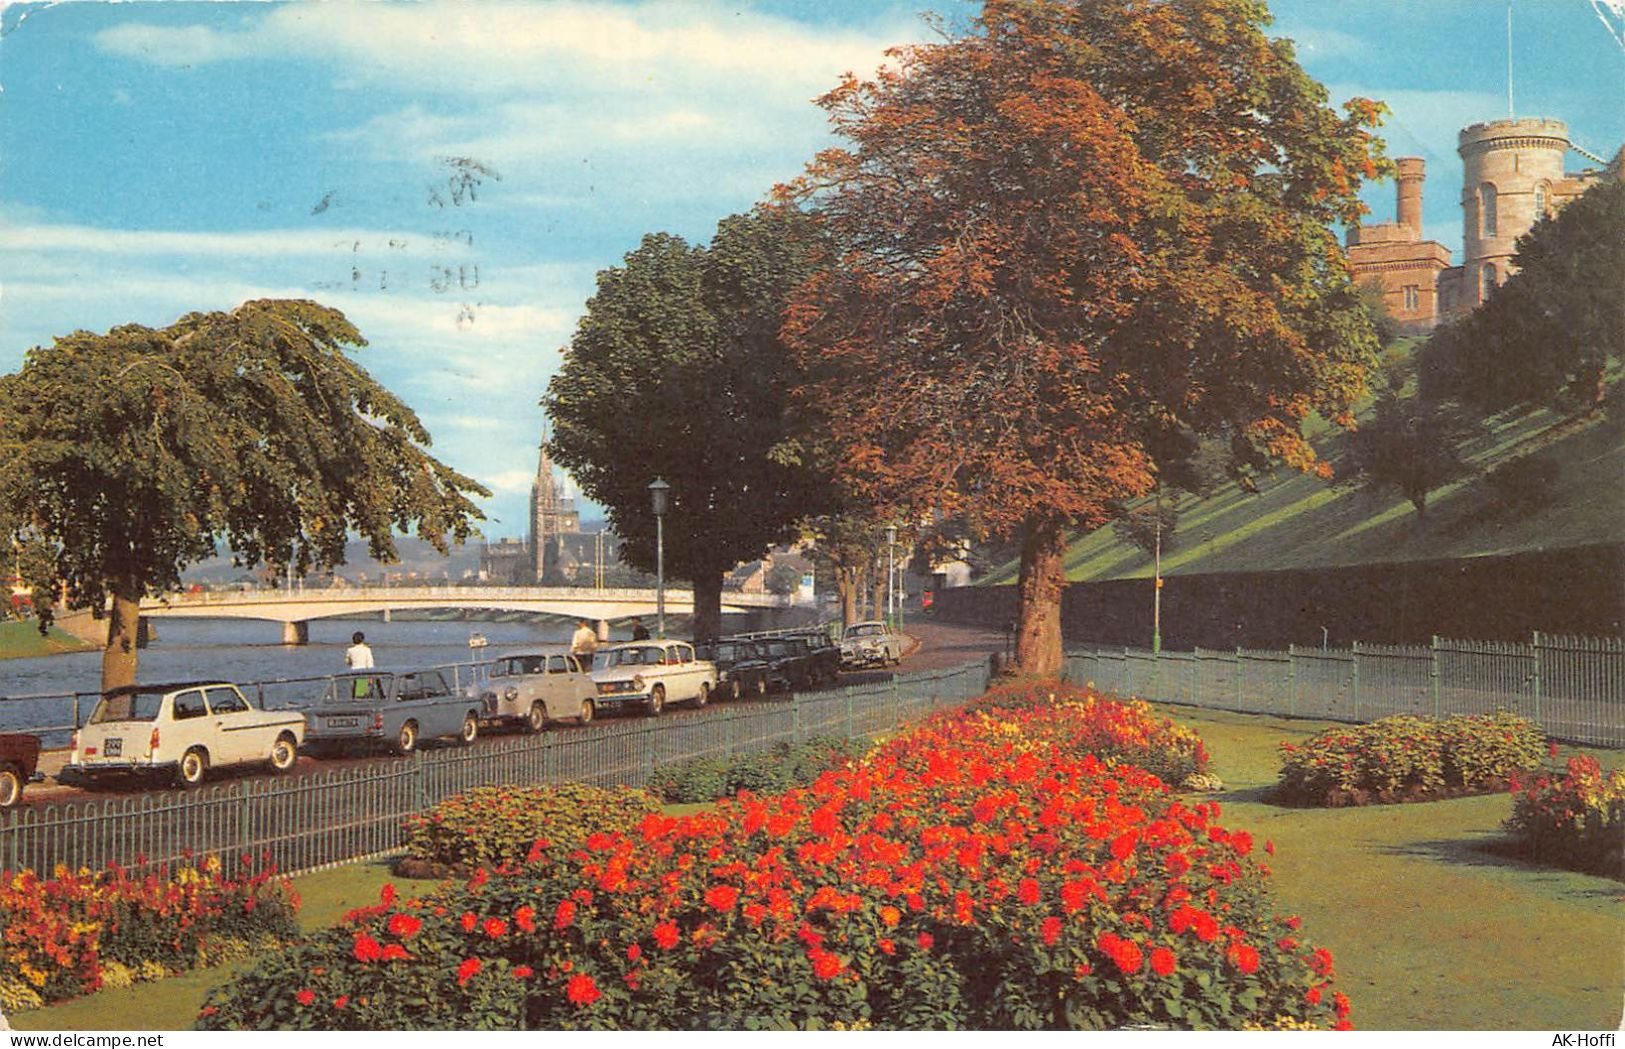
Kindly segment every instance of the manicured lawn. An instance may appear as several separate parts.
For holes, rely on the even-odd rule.
[[[1281,808],[1260,800],[1278,771],[1276,743],[1301,740],[1324,728],[1324,724],[1162,707],[1166,713],[1203,734],[1227,789],[1219,795],[1227,822],[1275,843],[1274,888],[1280,909],[1303,915],[1306,936],[1334,953],[1339,985],[1354,1002],[1353,1022],[1361,1029],[1617,1029],[1621,1021],[1621,991],[1625,986],[1625,883],[1523,863],[1493,852],[1512,802],[1505,794],[1422,804],[1327,810]],[[1625,761],[1619,752],[1593,751],[1608,766]]]
[[[40,635],[36,622],[31,619],[24,621],[0,621],[0,659],[34,657],[66,652],[82,651],[94,647],[53,626],[47,635]]]

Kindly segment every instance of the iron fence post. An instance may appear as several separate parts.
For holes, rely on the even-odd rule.
[[[1233,673],[1235,689],[1235,707],[1238,711],[1243,709],[1244,691],[1243,650],[1238,645],[1235,651],[1235,669]]]
[[[1124,684],[1123,691],[1125,699],[1130,699],[1134,697],[1133,678],[1133,669],[1129,649],[1126,645],[1123,649],[1123,676]]]
[[[1533,664],[1532,675],[1533,679],[1534,721],[1538,724],[1542,724],[1542,682],[1541,635],[1538,630],[1532,632],[1532,644],[1531,648]]]
[[[251,808],[248,784],[238,784],[239,798],[238,812],[239,822],[239,855],[248,854],[250,850],[251,836]]]
[[[799,743],[802,737],[801,696],[797,693],[792,693],[792,742]]]
[[[1296,717],[1296,645],[1289,644],[1287,652],[1287,687],[1289,712],[1289,717]]]
[[[415,807],[419,812],[428,808],[428,795],[426,779],[425,759],[422,751],[414,749],[413,754],[412,777]]]
[[[854,701],[852,685],[843,686],[845,705],[845,737],[849,739],[855,736],[853,703]]]
[[[1353,641],[1351,645],[1352,657],[1352,669],[1351,686],[1354,722],[1359,723],[1359,713],[1360,687],[1359,679],[1360,659],[1360,645],[1359,641]]]
[[[653,732],[652,727],[646,719],[640,730],[640,782],[634,785],[641,787],[647,786],[652,780],[655,767]]]
[[[1432,635],[1430,643],[1430,662],[1429,673],[1434,715],[1435,720],[1441,719],[1442,714],[1439,657],[1439,635]]]

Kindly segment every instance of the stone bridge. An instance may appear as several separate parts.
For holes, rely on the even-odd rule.
[[[142,618],[238,618],[282,622],[284,644],[304,644],[308,639],[308,623],[311,619],[382,613],[387,619],[391,612],[404,610],[459,609],[542,613],[597,622],[637,615],[653,616],[657,609],[657,595],[654,589],[622,589],[440,586],[436,587],[363,587],[173,594],[142,600]],[[787,607],[789,599],[775,595],[723,592],[722,611],[726,614],[761,608]],[[664,594],[667,614],[687,614],[693,611],[693,591],[668,588]]]

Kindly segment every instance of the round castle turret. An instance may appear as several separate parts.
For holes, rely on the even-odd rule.
[[[1458,151],[1464,163],[1462,202],[1464,225],[1463,250],[1463,289],[1466,304],[1475,305],[1484,301],[1488,290],[1506,280],[1516,240],[1553,208],[1553,188],[1564,180],[1564,161],[1570,145],[1566,123],[1554,119],[1528,118],[1474,124],[1460,131]]]

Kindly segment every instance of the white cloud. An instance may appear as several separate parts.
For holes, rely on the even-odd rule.
[[[98,32],[94,38],[95,45],[107,52],[166,67],[184,67],[250,57],[255,54],[255,34],[222,32],[205,26],[163,27],[137,23],[127,23]]]
[[[467,246],[454,240],[368,230],[331,230],[295,229],[230,232],[187,232],[126,230],[64,225],[0,225],[0,250],[11,252],[31,251],[70,252],[77,257],[100,255],[129,256],[169,255],[240,258],[277,256],[292,257],[329,256],[336,252],[367,252],[412,257],[454,258],[467,253]]]
[[[1294,41],[1299,60],[1355,59],[1367,56],[1369,49],[1365,41],[1351,34],[1328,28],[1277,25],[1269,30],[1269,36],[1290,38]]]

